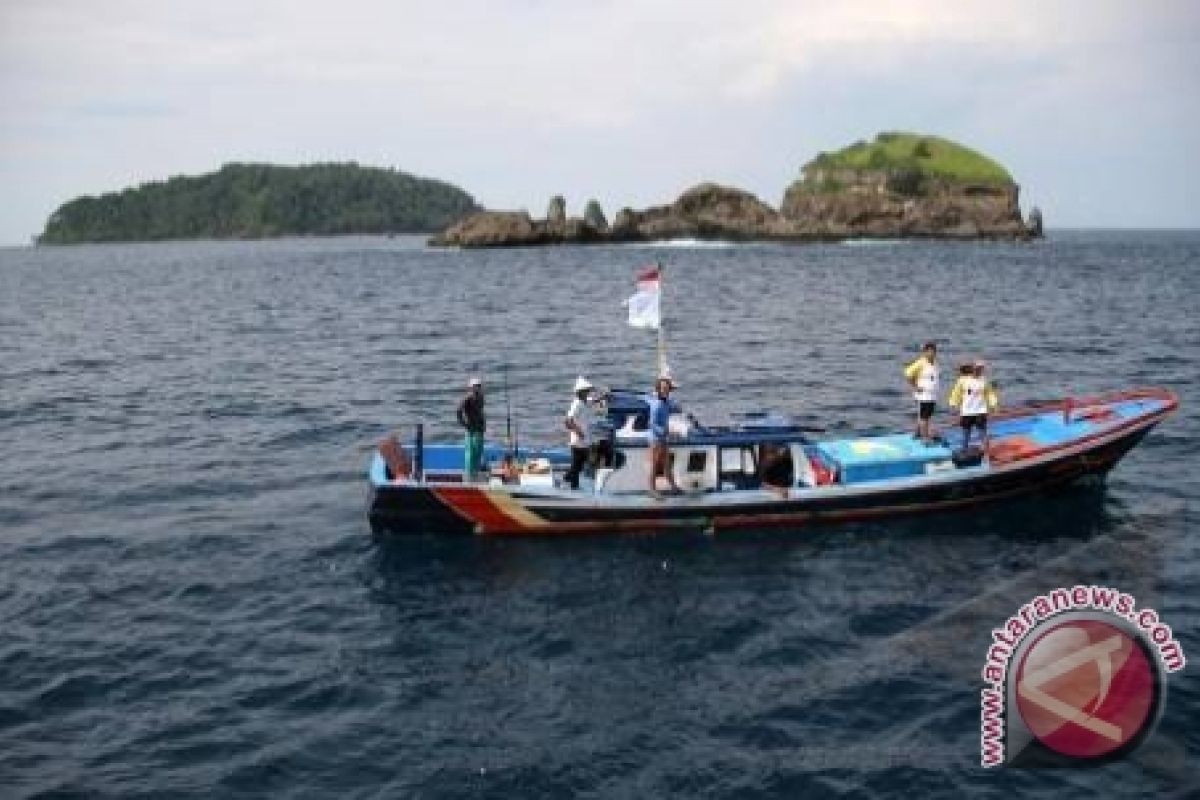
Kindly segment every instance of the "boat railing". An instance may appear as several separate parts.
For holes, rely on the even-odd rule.
[[[1178,404],[1178,396],[1173,392],[1159,387],[1140,387],[1128,390],[1088,395],[1078,395],[1052,400],[1034,400],[1009,408],[1001,408],[990,416],[995,420],[1001,420],[1058,410],[1063,412],[1065,421],[1070,421],[1071,416],[1076,409],[1140,399],[1156,399],[1162,401],[1169,410],[1173,410]]]

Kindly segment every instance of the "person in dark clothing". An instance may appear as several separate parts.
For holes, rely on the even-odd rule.
[[[760,473],[762,485],[767,488],[779,493],[784,497],[788,497],[788,490],[795,482],[795,468],[790,448],[785,445],[767,443],[760,447]]]
[[[486,430],[485,401],[482,382],[479,377],[472,377],[468,384],[468,392],[458,406],[457,417],[459,424],[465,429],[464,450],[464,482],[474,482],[481,468],[484,442],[484,434]]]

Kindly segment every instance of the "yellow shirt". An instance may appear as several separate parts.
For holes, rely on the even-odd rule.
[[[969,375],[959,377],[951,391],[949,401],[951,407],[959,408],[961,416],[971,416],[989,413],[998,407],[998,395],[991,383],[985,379]]]
[[[913,361],[905,368],[904,373],[907,380],[914,384],[914,398],[919,402],[936,402],[939,379],[939,375],[937,367],[922,355]]]

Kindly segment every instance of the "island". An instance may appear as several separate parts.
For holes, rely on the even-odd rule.
[[[70,244],[92,242],[156,241],[174,239],[245,239],[305,235],[432,233],[480,209],[470,194],[445,182],[419,177],[393,169],[364,167],[352,162],[288,166],[235,162],[205,175],[176,177],[94,197],[84,196],[65,203],[51,215],[37,244]]]
[[[670,204],[639,210],[622,208],[609,224],[597,202],[589,201],[583,217],[568,217],[562,196],[552,198],[544,219],[534,219],[525,211],[478,211],[452,224],[429,241],[433,246],[482,247],[648,241],[679,239],[800,242],[905,238],[1026,240],[1042,236],[1041,213],[1035,208],[1023,219],[1019,203],[1019,188],[1008,171],[994,160],[966,146],[938,136],[887,131],[837,151],[821,153],[803,166],[799,177],[788,186],[778,209],[741,189],[709,183],[690,188]]]

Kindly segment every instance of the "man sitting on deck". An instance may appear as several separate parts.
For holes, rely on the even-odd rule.
[[[790,448],[786,444],[766,443],[760,446],[759,468],[762,486],[778,494],[785,499],[789,496],[789,490],[795,481],[795,468]]]

